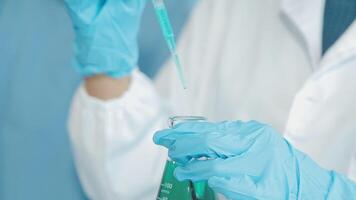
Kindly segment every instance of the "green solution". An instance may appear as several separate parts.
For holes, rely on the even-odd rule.
[[[216,200],[215,195],[211,188],[209,188],[207,182],[203,181],[194,183],[190,181],[178,181],[174,176],[174,171],[178,164],[173,161],[168,159],[166,163],[161,183],[159,191],[156,200]],[[171,117],[169,120],[169,124],[171,128],[175,125],[182,122],[191,121],[205,121],[205,118],[201,117],[192,117],[190,116],[184,117],[178,116],[180,117]]]

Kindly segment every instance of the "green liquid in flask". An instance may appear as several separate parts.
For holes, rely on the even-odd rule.
[[[174,176],[174,170],[177,166],[176,162],[169,160],[167,160],[159,191],[156,200],[215,200],[215,195],[211,188],[209,188],[207,182],[203,181],[203,182],[192,183],[191,181],[178,181]]]

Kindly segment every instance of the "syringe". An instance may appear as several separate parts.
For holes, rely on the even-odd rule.
[[[172,58],[174,62],[175,63],[179,78],[184,89],[188,88],[187,87],[185,78],[182,65],[181,64],[178,54],[176,50],[176,46],[175,39],[173,31],[167,12],[165,5],[163,0],[152,0],[153,5],[161,27],[163,34],[164,37],[168,45]]]

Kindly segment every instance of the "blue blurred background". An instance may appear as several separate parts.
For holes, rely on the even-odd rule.
[[[73,34],[71,24],[66,12],[63,0],[0,0],[0,200],[69,200],[86,199],[76,175],[66,127],[68,111],[72,95],[81,80],[75,70],[71,67]],[[139,38],[141,54],[139,64],[142,70],[152,78],[167,58],[168,52],[161,34],[151,5],[149,3],[143,17],[142,27]],[[168,0],[167,4],[175,31],[179,34],[196,1],[192,0]]]

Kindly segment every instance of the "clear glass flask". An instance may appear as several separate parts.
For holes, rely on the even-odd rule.
[[[216,200],[215,195],[211,188],[209,188],[207,182],[204,181],[200,182],[183,181],[181,182],[177,180],[174,176],[174,169],[178,166],[176,162],[173,161],[168,158],[165,167],[159,191],[156,200]],[[176,125],[183,122],[192,121],[206,121],[206,118],[202,117],[190,116],[177,116],[169,118],[169,127],[172,128]]]

